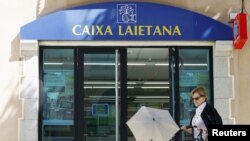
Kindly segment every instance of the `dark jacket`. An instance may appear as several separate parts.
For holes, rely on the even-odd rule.
[[[211,106],[207,103],[203,110],[201,114],[201,117],[203,121],[206,126],[207,129],[208,127],[208,125],[221,125],[223,124],[221,116],[219,114],[216,109]],[[192,124],[192,119],[191,122]]]

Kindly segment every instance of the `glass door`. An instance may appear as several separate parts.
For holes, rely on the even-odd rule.
[[[205,88],[207,92],[208,96],[207,95],[208,101],[206,101],[212,105],[213,105],[212,96],[212,74],[211,55],[212,49],[210,48],[196,48],[198,47],[190,49],[182,48],[181,47],[178,51],[179,65],[178,69],[179,77],[178,79],[179,83],[179,88],[178,92],[179,100],[179,109],[178,107],[179,113],[179,119],[176,121],[179,121],[180,125],[189,125],[191,119],[194,114],[195,110],[195,107],[191,98],[191,91],[198,86],[201,86]],[[189,141],[193,140],[191,136],[188,134],[182,134],[182,138],[180,138],[184,141]]]
[[[81,54],[83,62],[80,61],[82,73],[83,73],[82,86],[83,87],[82,96],[83,101],[81,101],[79,107],[83,106],[83,115],[82,124],[83,133],[84,141],[118,141],[119,135],[119,81],[119,56],[118,50],[113,49],[109,50],[103,50],[101,49],[95,50],[83,50],[82,54]]]
[[[145,106],[159,109],[170,110],[171,107],[170,104],[169,77],[169,48],[128,48],[127,51],[127,110],[127,121],[139,110],[141,106]],[[133,134],[128,127],[128,141],[135,141]]]

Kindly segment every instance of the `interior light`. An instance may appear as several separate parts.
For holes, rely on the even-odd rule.
[[[168,96],[136,96],[136,98],[142,98],[149,99],[154,98],[165,99],[170,97]]]
[[[116,64],[114,63],[84,63],[84,65],[96,65],[109,66],[113,66]],[[131,66],[144,66],[147,64],[141,63],[129,63],[126,65]]]
[[[162,102],[163,103],[168,102],[170,101],[164,100],[159,101],[157,100],[150,101],[146,100],[148,101],[143,100],[137,101],[139,100],[132,101],[135,103],[140,103],[144,102],[151,103],[157,103]]]
[[[164,87],[160,87],[154,86],[156,87],[152,86],[146,86],[144,87],[140,87],[143,89],[169,89],[169,87],[168,86]]]
[[[109,66],[114,66],[116,64],[114,63],[84,63],[84,65],[96,65]]]
[[[169,66],[169,64],[167,63],[158,63],[154,64],[150,63],[129,63],[126,65],[131,66],[144,66],[148,65],[163,66]],[[84,63],[84,65],[88,66],[86,65],[92,66],[96,65],[99,66],[97,65],[104,66],[115,66],[115,63]],[[59,62],[44,62],[44,65],[65,65],[65,63]],[[200,64],[188,63],[184,63],[183,66],[207,66],[207,64]],[[74,63],[70,63],[68,64],[72,64]]]
[[[139,63],[129,63],[126,65],[131,66],[145,66],[147,64]]]
[[[183,66],[207,66],[207,64],[183,64]]]
[[[84,81],[84,84],[90,85],[93,84],[103,84],[104,85],[115,84],[115,82],[101,81]],[[132,82],[131,81],[127,82],[127,84],[136,84],[136,82]],[[120,83],[119,82],[119,84],[120,84]]]
[[[160,81],[156,82],[151,81],[151,83],[149,80],[148,82],[144,82],[144,84],[169,84],[169,82],[168,81],[164,82],[158,82]]]
[[[114,98],[116,96],[103,96],[99,95],[101,96],[87,96],[90,98]]]
[[[53,62],[49,63],[50,62],[45,62],[44,65],[64,65],[64,63],[57,63]]]
[[[85,89],[113,89],[116,87],[104,86],[84,86]],[[144,87],[140,87],[138,88],[147,89],[169,89],[169,87],[168,86],[162,87],[164,86],[154,86],[156,87],[152,86],[142,86]],[[126,88],[131,89],[136,88],[134,87],[129,86]]]
[[[127,84],[136,84],[136,82],[127,82]]]
[[[115,82],[111,82],[99,81],[84,81],[84,84],[115,84]]]
[[[155,66],[169,66],[169,64],[167,63],[159,63],[155,64]]]
[[[92,86],[94,87],[90,86],[85,86],[84,89],[115,89],[115,87],[103,86]],[[129,87],[131,86],[127,87],[128,89],[132,89],[135,87]],[[120,88],[120,87],[119,86],[119,88]]]

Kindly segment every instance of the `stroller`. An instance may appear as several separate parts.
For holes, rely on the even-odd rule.
[[[179,129],[181,130],[178,130],[175,134],[169,141],[178,141],[179,139],[178,138],[179,134],[184,130]],[[197,138],[194,138],[193,141],[204,141],[204,139],[202,137],[203,130],[200,130],[199,134],[198,134]],[[196,126],[187,126],[187,128],[196,128]]]

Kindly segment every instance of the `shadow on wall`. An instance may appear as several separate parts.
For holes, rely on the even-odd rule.
[[[21,101],[19,100],[18,87],[18,79],[16,78],[13,79],[9,79],[10,81],[6,83],[4,83],[3,90],[6,93],[1,94],[1,98],[0,100],[1,104],[0,115],[0,125],[1,129],[0,136],[0,140],[3,141],[7,139],[9,140],[7,141],[17,141],[18,139],[18,117],[19,119],[22,115]]]
[[[19,79],[18,74],[12,74],[14,75],[4,74],[4,75],[10,75],[8,76],[4,76],[3,80],[7,80],[9,82],[1,82],[1,91],[4,93],[1,93],[0,100],[0,108],[1,106],[0,113],[0,130],[1,128],[0,137],[0,141],[4,140],[13,141],[17,141],[18,139],[19,120],[18,119],[22,117],[22,102],[19,98]],[[20,51],[20,41],[19,34],[14,37],[14,38],[11,43],[11,53],[9,59],[9,64],[5,64],[8,65],[14,65],[10,63],[18,63],[20,55],[19,53]],[[19,65],[15,65],[16,69],[20,69]],[[15,78],[10,78],[13,77]]]
[[[69,0],[38,0],[37,5],[36,12],[37,18],[44,16],[48,14],[56,11],[65,9],[81,5],[85,5],[87,4],[100,2],[104,2],[113,1],[111,0],[73,0],[75,1]]]
[[[10,62],[19,61],[20,61],[20,39],[19,34],[12,40],[11,45],[11,55],[9,59]]]

